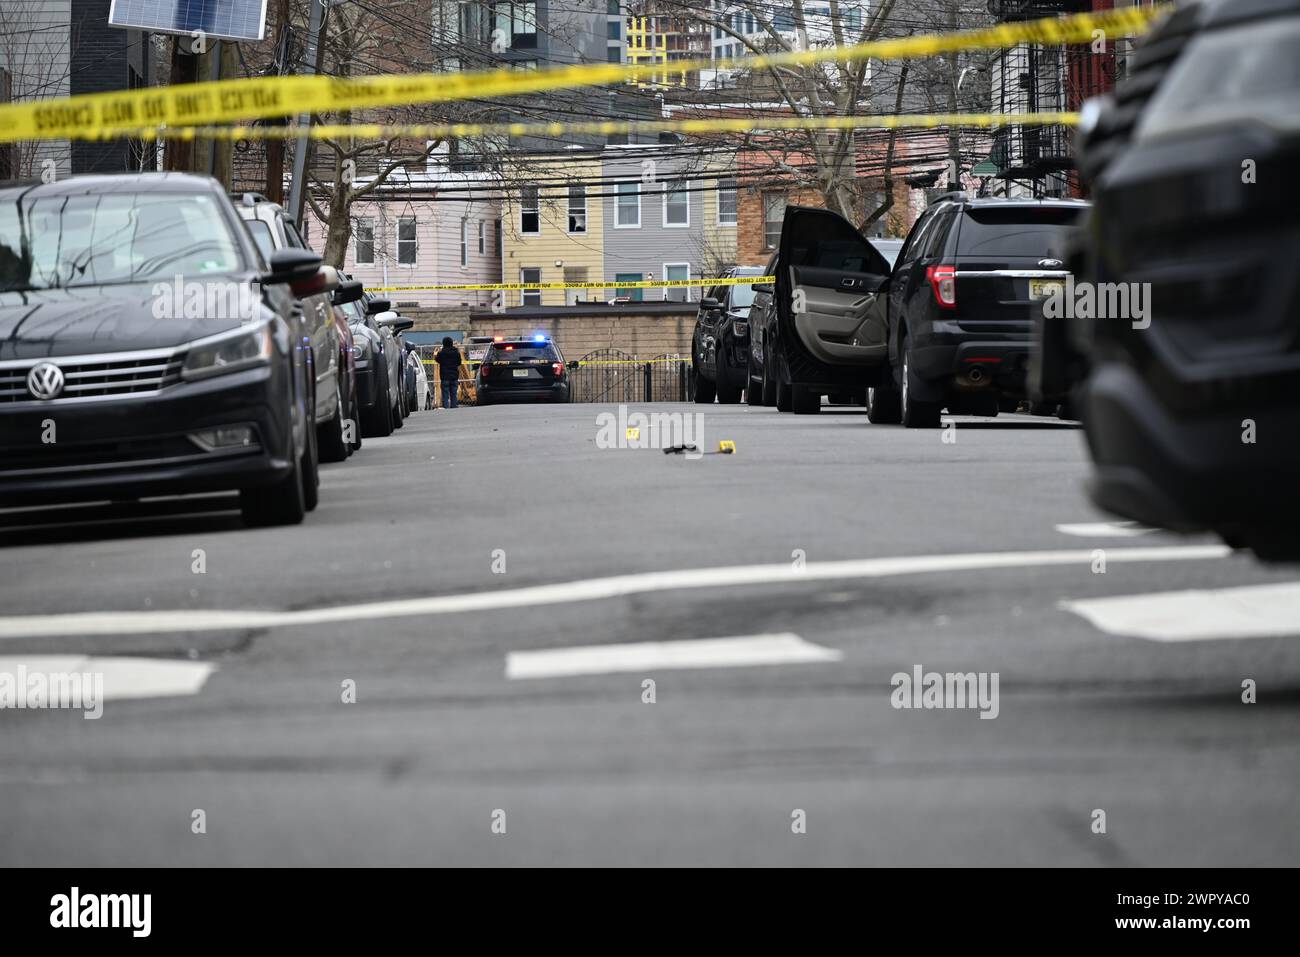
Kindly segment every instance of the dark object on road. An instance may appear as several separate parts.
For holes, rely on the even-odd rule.
[[[1141,322],[1078,316],[1046,332],[1037,377],[1042,392],[1073,386],[1096,469],[1089,491],[1099,507],[1145,524],[1186,531],[1212,531],[1268,560],[1300,560],[1300,276],[1292,265],[1300,249],[1300,208],[1295,199],[1294,173],[1300,156],[1300,0],[1223,0],[1181,7],[1161,24],[1136,52],[1130,74],[1110,96],[1087,104],[1080,135],[1080,169],[1090,182],[1095,205],[1085,236],[1070,264],[1078,281],[1144,291],[1151,311]]]
[[[457,408],[459,403],[458,397],[460,370],[464,360],[453,339],[449,336],[445,336],[442,341],[442,346],[435,355],[435,360],[438,364],[442,406],[446,408]]]
[[[691,373],[694,383],[694,395],[696,403],[711,404],[715,398],[722,404],[737,404],[747,384],[749,361],[749,312],[755,296],[752,284],[720,284],[710,288],[701,300],[693,335]],[[734,267],[725,272],[723,278],[760,277],[764,271],[759,267]]]
[[[328,293],[338,277],[306,248],[283,248],[270,255],[269,270],[229,199],[211,177],[169,173],[80,177],[53,183],[0,189],[0,240],[20,265],[0,278],[0,504],[100,500],[238,489],[244,520],[257,525],[298,523],[315,505],[318,491],[315,417],[317,377],[312,350],[301,348],[313,328],[297,304],[304,297]]]
[[[390,435],[401,421],[400,385],[402,374],[402,355],[394,324],[399,317],[389,311],[389,302],[365,293],[361,299],[348,302],[337,307],[344,312],[354,339],[356,390],[358,401],[361,434],[366,437],[382,437]],[[384,317],[391,317],[391,321],[380,322]]]
[[[565,362],[557,346],[545,336],[540,335],[529,338],[511,339],[501,338],[493,342],[479,368],[477,382],[478,405],[488,405],[500,402],[569,402],[570,394]]]

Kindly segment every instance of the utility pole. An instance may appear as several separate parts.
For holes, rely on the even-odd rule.
[[[301,227],[305,195],[305,184],[311,148],[311,138],[305,132],[297,140],[294,157],[288,213]],[[324,25],[325,11],[324,0],[311,0],[311,7],[308,42],[305,57],[305,76],[319,73],[323,57],[322,33]],[[311,125],[311,114],[303,114],[298,117],[299,128],[307,132]]]
[[[265,195],[273,202],[283,205],[284,156],[285,148],[283,139],[272,138],[265,141],[266,159],[266,178]],[[276,9],[277,34],[276,73],[281,76],[288,71],[292,30],[289,22],[290,16],[289,0],[277,0]],[[264,121],[269,125],[285,125],[287,120],[280,118]]]
[[[17,178],[16,148],[14,144],[0,144],[0,180]],[[11,98],[11,83],[9,70],[0,66],[0,104],[8,103]]]
[[[193,42],[189,36],[174,36],[172,40],[170,77],[169,85],[173,86],[196,83],[198,78],[198,57],[181,45]],[[170,138],[166,142],[164,154],[164,169],[170,171],[193,171],[197,169],[196,158],[195,141],[191,139]]]

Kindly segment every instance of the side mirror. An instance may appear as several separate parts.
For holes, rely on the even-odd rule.
[[[323,258],[310,250],[286,247],[272,253],[270,260],[270,271],[261,275],[261,282],[265,285],[271,285],[295,283],[314,278],[322,268]]]
[[[708,311],[716,310],[721,308],[721,304],[716,298],[710,297],[702,297],[700,301],[700,305],[703,310]]]
[[[392,306],[390,299],[372,298],[367,305],[367,314],[372,316],[391,311]]]
[[[290,288],[294,296],[299,299],[319,294],[331,292],[339,287],[339,278],[336,268],[329,266],[320,266],[315,274],[305,279],[295,280],[290,283]]]
[[[775,290],[775,285],[772,281],[765,283],[755,283],[751,284],[751,289],[757,293],[774,294]]]
[[[411,329],[415,324],[414,320],[400,318],[390,324],[395,335]]]
[[[333,292],[332,303],[337,306],[359,301],[364,296],[364,286],[359,280],[342,281],[338,288]]]

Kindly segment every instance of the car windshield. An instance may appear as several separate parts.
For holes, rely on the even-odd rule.
[[[1077,207],[1042,208],[1033,207],[970,209],[961,220],[957,252],[969,256],[1013,256],[1062,258],[1069,230],[1079,220],[1082,210]]]
[[[22,291],[124,284],[177,276],[204,276],[235,272],[244,266],[238,243],[212,197],[200,194],[150,193],[113,193],[80,195],[32,196],[14,189],[0,196],[0,291]]]
[[[752,282],[761,275],[761,270],[750,273],[741,274],[747,281],[732,286],[729,301],[729,309],[742,309],[751,307],[756,294],[752,288]]]
[[[555,361],[559,358],[554,346],[550,344],[528,344],[498,343],[493,345],[487,358],[493,361],[528,361],[532,360]]]

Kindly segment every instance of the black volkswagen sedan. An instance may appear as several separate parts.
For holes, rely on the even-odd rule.
[[[313,252],[293,248],[276,253],[268,267],[215,179],[169,173],[79,177],[51,184],[0,184],[0,505],[120,499],[237,489],[244,519],[254,525],[298,523],[316,505],[317,483],[311,356],[296,314],[295,297],[324,291],[336,281]]]

